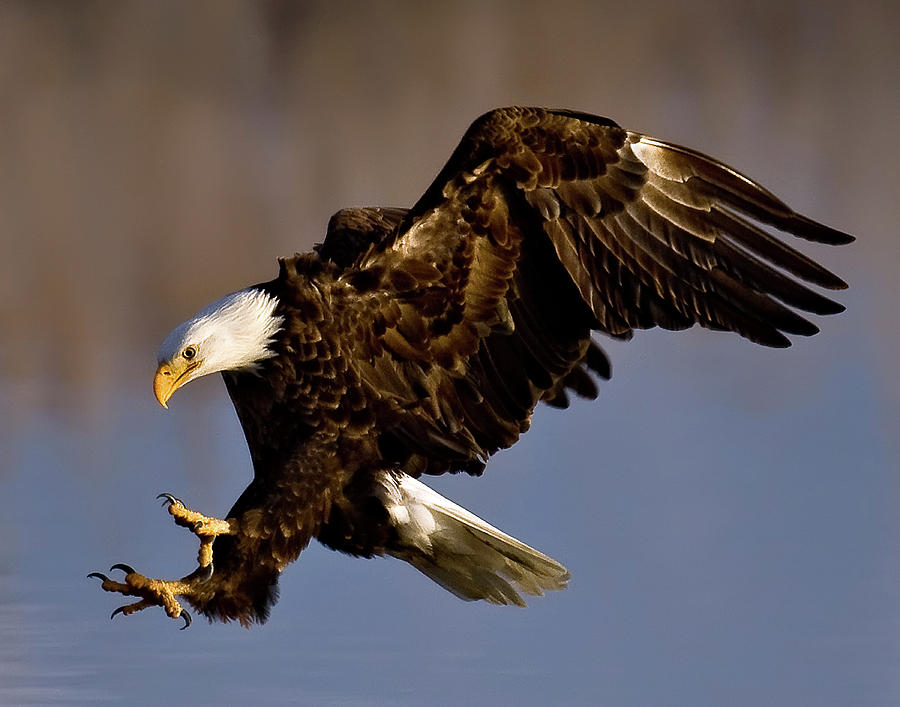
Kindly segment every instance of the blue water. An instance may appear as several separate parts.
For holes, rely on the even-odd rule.
[[[0,650],[0,703],[9,704],[159,703],[173,696],[199,704],[227,703],[432,704],[712,704],[895,704],[900,637],[898,528],[892,448],[879,419],[878,390],[864,371],[843,368],[840,348],[822,354],[813,379],[784,384],[765,375],[773,352],[751,355],[742,370],[758,377],[755,405],[729,398],[729,386],[743,386],[742,374],[721,383],[699,370],[691,351],[653,334],[627,348],[613,347],[622,364],[596,404],[579,402],[568,412],[542,411],[521,444],[496,458],[482,479],[455,477],[432,481],[442,492],[566,563],[573,573],[572,585],[521,610],[460,602],[397,560],[353,560],[312,545],[283,576],[281,599],[267,625],[250,630],[198,620],[185,632],[158,610],[107,620],[120,598],[102,592],[85,574],[124,561],[152,575],[177,577],[192,568],[197,544],[160,509],[154,495],[170,490],[204,511],[223,513],[248,479],[249,465],[234,415],[218,381],[180,392],[168,414],[157,408],[148,392],[124,387],[117,404],[87,423],[59,414],[43,419],[10,443],[0,489],[5,505],[0,526],[0,625],[7,639]],[[708,340],[713,356],[740,352],[741,342]],[[788,371],[801,371],[812,347],[787,355]]]

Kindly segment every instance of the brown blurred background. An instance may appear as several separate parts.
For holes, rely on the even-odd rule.
[[[693,146],[734,163],[813,216],[862,236],[852,250],[822,255],[855,282],[877,282],[873,308],[900,301],[894,270],[898,263],[898,141],[892,137],[900,120],[900,62],[894,49],[899,13],[893,3],[634,3],[458,2],[454,3],[231,1],[80,2],[6,1],[0,4],[0,321],[3,331],[0,370],[18,413],[47,406],[100,403],[117,377],[145,376],[157,343],[174,324],[223,293],[271,276],[276,255],[307,249],[322,235],[329,213],[347,204],[411,204],[432,178],[472,118],[497,104],[526,103],[569,107],[606,114],[629,127]],[[900,352],[889,306],[892,333],[881,363],[889,373]]]

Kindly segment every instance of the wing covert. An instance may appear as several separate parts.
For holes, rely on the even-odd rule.
[[[320,244],[316,245],[314,249],[321,259],[331,261],[343,269],[351,267],[367,251],[392,234],[403,220],[408,210],[395,207],[355,207],[341,209],[329,219],[325,240]]]

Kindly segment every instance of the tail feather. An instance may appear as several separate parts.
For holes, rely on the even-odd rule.
[[[448,591],[465,600],[484,600],[494,604],[526,606],[521,593],[541,597],[545,591],[564,589],[570,577],[568,570],[556,561],[503,532],[411,477],[403,475],[392,479],[385,503],[398,536],[397,546],[388,550],[390,554],[409,563]]]

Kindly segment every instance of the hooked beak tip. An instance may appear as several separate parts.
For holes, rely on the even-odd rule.
[[[173,385],[174,381],[171,371],[161,364],[156,373],[153,384],[154,395],[159,403],[164,409],[168,409],[167,402],[174,391],[175,386]]]
[[[186,366],[174,365],[170,363],[162,363],[157,370],[154,380],[153,386],[156,399],[164,409],[168,409],[167,402],[179,387],[190,380],[194,371],[198,368],[199,363],[195,362]]]

